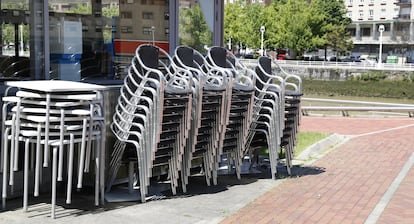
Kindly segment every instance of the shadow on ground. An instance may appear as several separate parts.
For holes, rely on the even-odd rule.
[[[266,165],[255,167],[255,172],[251,173],[244,173],[239,181],[234,173],[218,175],[217,185],[207,186],[205,177],[201,175],[190,176],[186,194],[182,192],[181,187],[177,188],[177,195],[172,195],[169,181],[153,183],[149,190],[150,200],[146,203],[151,203],[151,200],[163,200],[190,197],[207,194],[214,194],[229,190],[232,186],[252,184],[260,179],[271,179],[270,170]],[[105,203],[103,206],[94,206],[94,189],[90,186],[85,186],[79,191],[74,190],[71,204],[66,204],[66,185],[62,181],[58,186],[56,218],[60,218],[70,216],[75,217],[90,214],[96,214],[106,211],[124,208],[141,203],[140,200]],[[29,213],[24,213],[28,217],[50,217],[50,192],[45,189],[41,196],[35,198],[32,194],[29,198]],[[310,175],[316,175],[325,172],[324,168],[303,166],[294,166],[292,169],[292,176],[288,176],[286,168],[281,164],[277,169],[277,180],[293,177],[298,177]],[[22,197],[7,200],[7,210],[18,210],[22,209]],[[121,184],[116,186],[117,189],[124,192],[128,192],[126,184]],[[139,189],[134,192],[139,195]]]

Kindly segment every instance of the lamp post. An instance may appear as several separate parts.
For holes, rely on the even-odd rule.
[[[382,65],[382,43],[383,33],[385,30],[385,26],[381,24],[378,29],[380,33],[379,42],[379,54],[378,63],[378,67],[381,67]]]
[[[156,46],[155,45],[155,26],[151,26],[152,40],[152,45]]]
[[[261,36],[261,56],[265,55],[264,54],[264,38],[265,26],[261,26],[260,28]]]

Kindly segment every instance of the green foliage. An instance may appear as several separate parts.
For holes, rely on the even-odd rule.
[[[92,14],[92,9],[91,5],[77,4],[76,7],[72,7],[66,12],[70,13],[85,14]]]
[[[103,16],[104,16],[108,18],[112,18],[118,16],[119,16],[119,6],[111,6],[109,7],[104,7],[102,8],[102,12]]]
[[[338,51],[344,51],[348,50],[353,46],[350,37],[345,28],[352,21],[345,16],[346,10],[343,0],[273,0],[270,6],[265,7],[261,4],[249,4],[244,1],[239,0],[234,3],[225,5],[224,29],[225,33],[224,35],[226,40],[232,38],[232,43],[240,43],[251,48],[258,48],[260,45],[260,27],[265,25],[264,43],[266,48],[275,49],[288,48],[297,52],[302,52],[306,50],[312,50],[328,46]]]
[[[204,45],[210,46],[212,42],[212,33],[209,29],[204,19],[201,9],[200,5],[196,5],[190,8],[183,8],[179,16],[179,26],[180,28],[179,43],[183,45],[187,45],[201,52],[205,52]]]
[[[239,44],[253,48],[260,48],[260,41],[261,37],[260,32],[260,27],[266,24],[265,14],[267,14],[267,8],[260,4],[250,4],[246,5],[243,1],[237,1],[232,4],[226,4],[224,10],[225,15],[224,20],[224,37],[227,41],[230,37],[233,43]]]
[[[409,82],[401,80],[392,80],[382,79],[382,74],[372,75],[373,78],[368,78],[371,80],[358,80],[355,78],[350,80],[342,81],[335,81],[317,80],[303,79],[303,93],[311,95],[338,96],[374,97],[395,98],[414,99],[414,82]]]
[[[103,7],[102,10],[102,14],[103,16],[108,18],[111,19],[114,17],[120,16],[119,15],[119,6],[111,6],[109,7]],[[111,42],[112,40],[112,29],[111,25],[106,25],[104,30],[103,31],[103,37],[105,42]]]
[[[323,40],[317,31],[321,29],[320,26],[324,18],[313,8],[309,6],[306,0],[289,0],[284,4],[278,4],[274,5],[275,13],[274,18],[276,22],[273,28],[272,42],[274,43],[275,48],[288,48],[300,52],[306,50],[314,49],[319,46],[323,45]]]
[[[7,24],[3,23],[2,26],[2,41],[7,44],[12,43],[14,43],[15,35],[14,37],[15,32],[15,28],[13,24]],[[4,9],[10,9],[25,10],[29,10],[29,4],[21,2],[17,2],[10,3],[12,2],[1,2],[1,8]],[[24,25],[23,32],[23,41],[26,43],[29,39],[29,27],[28,25]],[[20,31],[20,27],[18,31],[19,33]]]
[[[368,73],[361,74],[361,75],[356,77],[356,80],[367,81],[372,81],[377,82],[381,80],[385,80],[387,77],[387,73],[383,72],[366,72]]]

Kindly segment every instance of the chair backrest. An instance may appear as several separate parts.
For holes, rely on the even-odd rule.
[[[263,56],[258,59],[258,64],[256,67],[256,73],[258,77],[261,81],[266,82],[267,82],[269,78],[268,74],[269,76],[272,72],[271,65],[271,59],[268,57]]]
[[[157,69],[159,64],[158,62],[159,58],[159,49],[156,47],[152,45],[141,45],[138,49],[138,53],[140,58],[144,65],[150,68]]]
[[[192,48],[185,46],[180,46],[176,48],[176,55],[179,59],[179,63],[180,62],[186,66],[196,68],[196,67],[194,64],[194,51]]]
[[[215,46],[210,48],[209,53],[210,57],[209,57],[212,62],[213,63],[218,66],[223,68],[227,68],[227,56],[226,58],[227,50],[224,48]]]

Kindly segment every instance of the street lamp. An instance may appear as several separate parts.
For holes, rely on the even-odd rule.
[[[155,33],[154,35],[155,31],[155,26],[151,26],[152,40],[152,45],[156,46],[155,45]]]
[[[379,42],[379,56],[378,67],[381,67],[382,65],[382,41],[383,33],[385,30],[385,26],[381,24],[378,29],[380,33]]]
[[[265,26],[261,26],[260,28],[261,36],[261,56],[265,55],[264,54],[264,38]]]

